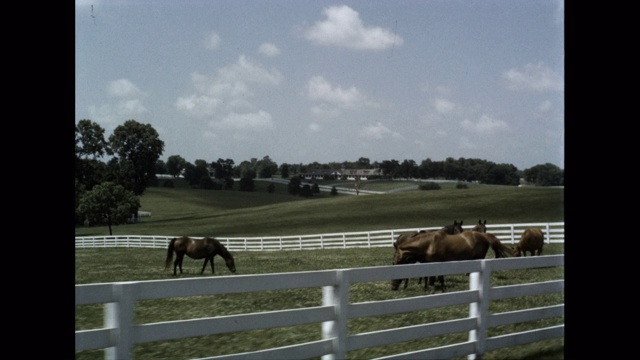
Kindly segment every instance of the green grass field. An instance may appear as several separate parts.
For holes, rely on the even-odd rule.
[[[555,188],[521,188],[510,186],[502,186],[470,184],[468,189],[456,189],[455,184],[442,184],[442,190],[417,190],[396,192],[380,195],[343,195],[331,196],[326,191],[309,199],[288,194],[285,185],[275,183],[275,193],[267,193],[268,182],[256,181],[256,192],[188,189],[183,183],[175,188],[156,187],[147,189],[141,199],[142,211],[151,212],[151,216],[141,218],[139,223],[112,227],[114,235],[216,236],[222,237],[295,235],[439,226],[450,224],[455,220],[463,220],[465,225],[473,225],[480,219],[486,219],[488,224],[564,221],[564,190]],[[362,185],[363,189],[377,187],[386,191],[407,187],[408,182],[369,182]],[[109,235],[107,225],[91,227],[76,227],[75,236],[98,235]]]
[[[288,195],[284,186],[276,188],[276,193],[268,194],[264,183],[257,182],[258,190],[254,192],[192,190],[184,187],[148,189],[142,199],[143,210],[152,212],[152,216],[137,224],[114,227],[114,234],[217,236],[285,235],[446,225],[457,219],[471,226],[481,217],[489,223],[564,222],[563,189],[524,188],[472,185],[467,189],[456,189],[453,184],[436,191],[409,191],[378,195],[355,196],[347,195],[330,196],[327,192],[309,200]],[[321,303],[321,289],[310,288],[243,294],[235,294],[143,301],[136,305],[136,322],[141,323],[315,306]],[[284,328],[252,331],[137,345],[134,350],[135,359],[186,359],[255,350],[320,339],[320,328],[318,324]],[[234,252],[238,274],[259,274],[390,265],[393,253],[393,248],[374,248],[263,252]],[[172,279],[172,271],[164,269],[165,249],[116,248],[112,249],[77,249],[75,256],[75,284],[106,282]],[[352,320],[349,325],[350,334],[468,316],[468,306],[451,306],[432,310]],[[486,353],[484,359],[564,359],[564,339],[554,339]],[[348,359],[366,359],[407,351],[465,341],[468,335],[463,333],[355,351],[348,354]],[[391,292],[389,282],[354,284],[350,291],[350,301],[355,302],[416,296],[424,294],[423,288],[412,279],[407,289]],[[564,278],[564,267],[498,272],[491,278],[494,286],[559,279]],[[563,293],[491,302],[490,311],[498,312],[563,303]],[[103,306],[76,306],[76,330],[102,327]],[[490,336],[499,334],[564,323],[563,318],[500,327],[490,330]],[[468,289],[468,278],[463,274],[447,277],[448,292]],[[198,277],[203,262],[185,258],[182,277]],[[105,227],[76,228],[76,235],[107,235]],[[103,350],[79,352],[75,359],[103,359]],[[546,244],[544,255],[565,253],[563,244]],[[220,258],[216,256],[216,276],[232,276]]]

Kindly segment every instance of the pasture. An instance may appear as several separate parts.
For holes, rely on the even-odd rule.
[[[152,216],[140,218],[140,223],[113,227],[113,235],[155,235],[203,237],[266,236],[296,235],[339,232],[380,230],[419,227],[442,226],[462,219],[465,225],[473,225],[481,218],[493,224],[564,221],[564,189],[469,184],[468,189],[458,189],[451,183],[442,184],[442,190],[414,190],[395,192],[379,195],[342,195],[332,196],[324,192],[311,198],[305,198],[288,194],[285,185],[275,183],[275,193],[268,193],[266,189],[270,182],[256,181],[256,190],[252,192],[190,189],[183,184],[175,188],[153,187],[147,189],[141,199],[142,211],[149,211]],[[107,225],[90,227],[76,227],[75,236],[109,235]],[[407,187],[407,182],[371,182],[364,184],[363,189],[372,188],[399,189]]]
[[[181,186],[174,188],[149,188],[141,198],[142,210],[152,212],[152,217],[142,218],[139,223],[114,227],[114,234],[210,236],[249,236],[288,235],[373,230],[425,226],[442,226],[463,219],[465,225],[474,225],[479,218],[488,219],[488,224],[540,221],[564,221],[564,189],[524,188],[470,184],[468,189],[456,189],[454,184],[443,184],[442,190],[432,191],[411,190],[380,195],[345,195],[331,196],[326,193],[307,199],[287,194],[285,185],[276,185],[275,194],[266,193],[266,183],[256,181],[256,192],[196,190]],[[244,294],[234,294],[142,301],[136,308],[136,322],[166,321],[320,305],[322,296],[319,287]],[[317,340],[321,332],[316,324],[288,328],[259,330],[136,345],[134,352],[135,359],[189,359]],[[390,265],[393,257],[393,246],[387,248],[304,250],[264,252],[233,252],[237,274],[261,274]],[[172,269],[164,269],[166,249],[113,248],[75,249],[75,284],[172,279]],[[452,306],[438,309],[356,320],[350,323],[349,331],[358,332],[439,321],[469,313],[468,306]],[[554,339],[486,353],[484,359],[564,359],[564,339]],[[349,295],[353,301],[362,301],[422,296],[425,290],[412,278],[407,289],[391,292],[389,282],[354,284]],[[349,359],[375,358],[405,351],[463,341],[468,335],[464,333],[355,351],[348,354]],[[528,271],[514,270],[495,273],[491,280],[496,286],[563,278],[564,268],[542,268]],[[564,303],[564,296],[555,294],[502,300],[490,303],[492,311],[517,310],[526,302],[530,307]],[[76,330],[100,327],[103,321],[103,306],[76,306],[75,321]],[[176,278],[212,276],[208,270],[199,275],[204,260],[184,258],[184,273]],[[465,275],[447,276],[447,293],[466,289],[469,281]],[[76,228],[76,236],[108,234],[106,226]],[[517,328],[519,332],[540,325],[521,323],[491,330],[495,334]],[[75,359],[104,359],[103,350],[78,352]],[[216,276],[232,276],[220,257],[215,256]],[[564,254],[563,244],[545,244],[545,255]],[[545,326],[563,323],[563,319],[544,320]],[[407,182],[399,182],[398,187],[407,187]],[[378,185],[388,187],[394,184]]]
[[[136,321],[143,322],[165,321],[312,306],[319,306],[322,297],[320,288],[310,288],[242,294],[232,294],[142,301],[136,309]],[[288,328],[260,330],[137,345],[134,351],[135,359],[188,359],[242,351],[248,351],[300,342],[318,340],[321,331],[316,324]],[[364,249],[298,250],[271,252],[233,252],[238,274],[259,274],[389,265],[393,256],[393,247]],[[98,248],[76,250],[76,284],[124,281],[170,279],[174,278],[171,269],[164,270],[165,250],[129,248]],[[360,332],[439,321],[466,315],[469,310],[467,306],[450,306],[446,308],[353,320],[349,331]],[[554,339],[487,353],[484,359],[563,359],[564,343],[562,339]],[[412,278],[406,290],[390,291],[390,282],[375,282],[352,285],[350,295],[352,301],[364,301],[410,297],[424,295],[424,289]],[[347,354],[350,359],[372,358],[423,347],[431,347],[464,340],[467,335],[463,333],[424,340],[360,350]],[[495,274],[491,280],[496,286],[562,278],[562,268],[505,271]],[[514,298],[490,303],[491,312],[515,310],[523,306],[522,301],[539,306],[563,303],[563,295],[540,295],[526,299]],[[99,327],[103,322],[102,306],[77,306],[76,313],[76,330]],[[211,276],[209,272],[199,275],[203,260],[184,259],[184,274],[176,278]],[[448,292],[460,291],[469,287],[466,275],[446,276]],[[77,353],[75,359],[103,359],[102,350]],[[521,323],[492,331],[522,331],[540,324]],[[233,276],[224,265],[222,258],[216,257],[216,276]],[[550,244],[546,250],[548,255],[564,253],[562,244]],[[544,320],[544,326],[554,325],[564,320]]]

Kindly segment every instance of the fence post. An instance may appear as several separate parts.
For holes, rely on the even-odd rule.
[[[334,321],[322,322],[322,339],[333,339],[333,349],[332,354],[322,356],[322,360],[346,359],[346,346],[348,318],[347,312],[349,301],[348,297],[350,284],[346,275],[348,270],[336,270],[336,280],[333,286],[323,286],[323,306],[334,306]]]
[[[550,227],[549,223],[546,223],[546,234],[547,244],[550,244]]]
[[[490,284],[491,273],[488,266],[489,262],[485,259],[480,261],[480,272],[474,272],[469,274],[470,290],[478,290],[478,302],[470,303],[470,309],[469,316],[476,319],[476,329],[469,331],[469,341],[475,343],[475,353],[468,355],[468,360],[481,359],[486,347],[487,327],[488,316],[489,296],[488,291]]]
[[[105,328],[111,329],[113,342],[116,346],[105,349],[105,359],[112,360],[125,360],[132,359],[132,350],[134,342],[132,329],[133,325],[134,305],[134,298],[133,296],[134,286],[132,282],[126,283],[113,283],[113,291],[116,302],[105,304]]]

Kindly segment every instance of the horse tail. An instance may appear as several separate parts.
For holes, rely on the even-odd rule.
[[[501,258],[508,257],[509,249],[509,248],[500,242],[498,238],[494,235],[493,234],[485,233],[486,237],[489,241],[492,249],[493,249],[495,254],[495,258]]]
[[[170,265],[173,258],[174,246],[174,244],[176,240],[176,238],[174,238],[170,240],[168,247],[167,257],[165,263],[165,269],[167,269]]]

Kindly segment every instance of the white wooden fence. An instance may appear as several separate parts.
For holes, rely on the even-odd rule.
[[[425,228],[412,228],[389,230],[303,235],[251,237],[221,237],[210,235],[223,243],[228,250],[247,251],[294,250],[364,247],[390,247],[399,234],[406,232],[435,229],[440,227],[427,227]],[[116,236],[87,236],[75,238],[75,248],[114,247],[167,248],[169,240],[177,236],[152,236],[130,235],[120,235]],[[552,223],[525,223],[519,224],[487,225],[487,231],[497,236],[500,241],[513,244],[518,242],[522,233],[525,229],[535,227],[539,228],[545,233],[545,243],[564,243],[564,222],[554,222]],[[469,229],[475,225],[470,224],[464,229]]]
[[[493,327],[542,319],[564,317],[564,304],[523,309],[501,313],[489,313],[489,302],[501,299],[564,292],[564,279],[533,283],[492,287],[490,283],[492,272],[502,270],[564,266],[564,255],[544,256],[359,268],[308,272],[250,275],[75,285],[75,305],[105,304],[104,328],[75,331],[75,352],[96,349],[105,349],[105,358],[121,360],[130,359],[135,344],[233,332],[317,323],[322,333],[321,340],[288,346],[235,354],[209,357],[205,359],[262,359],[266,358],[293,359],[320,357],[324,360],[345,358],[348,351],[455,333],[468,333],[468,341],[389,356],[383,359],[467,357],[473,359],[488,351],[564,336],[564,324],[489,337],[487,330]],[[137,301],[178,297],[266,291],[310,287],[322,287],[322,306],[173,321],[139,324],[134,323],[134,309]],[[446,275],[470,273],[469,290],[405,298],[355,303],[349,302],[349,289],[352,284],[438,274]],[[363,333],[348,334],[348,324],[351,319],[409,312],[469,303],[469,317]]]

